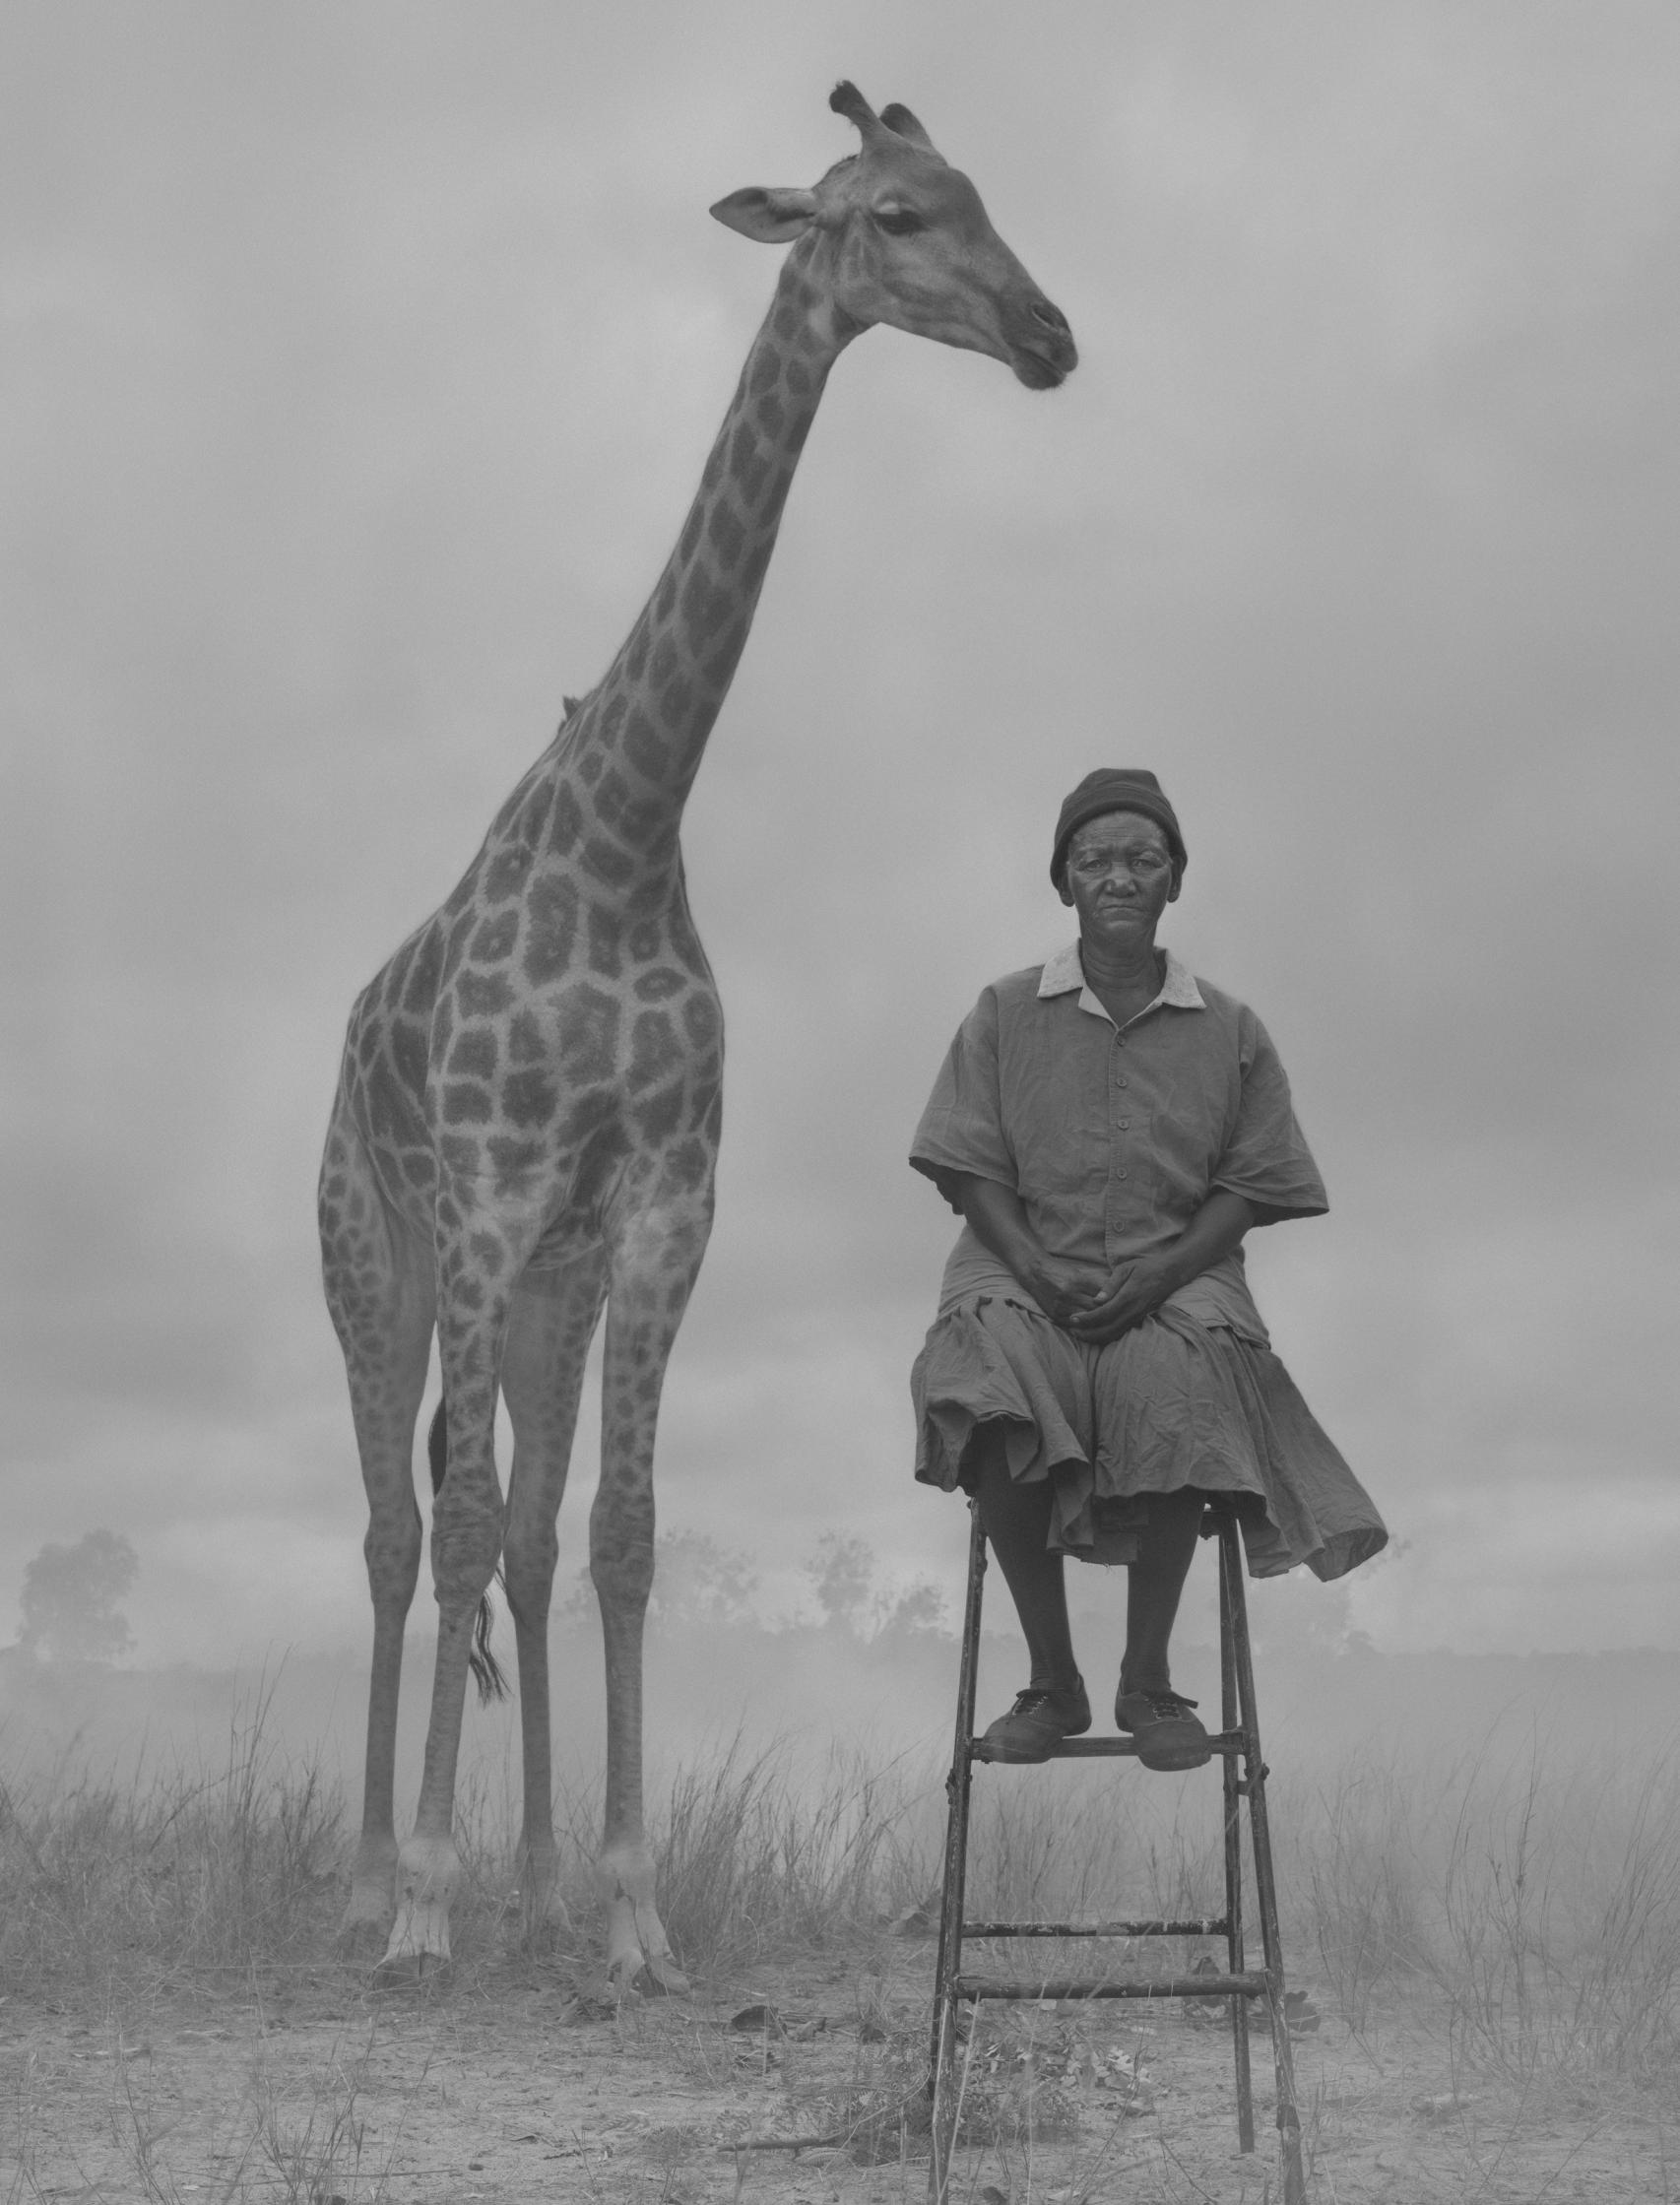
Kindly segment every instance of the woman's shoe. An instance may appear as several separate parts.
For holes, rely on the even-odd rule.
[[[1136,1741],[1136,1758],[1147,1768],[1158,1771],[1183,1771],[1202,1766],[1212,1758],[1208,1733],[1193,1712],[1197,1703],[1167,1688],[1118,1693],[1115,1709],[1116,1728],[1131,1733]]]
[[[1010,1763],[1036,1763],[1048,1760],[1062,1738],[1080,1735],[1091,1727],[1091,1709],[1082,1679],[1076,1679],[1073,1687],[1060,1690],[1031,1686],[1019,1693],[1010,1711],[988,1726],[983,1739],[990,1760]]]

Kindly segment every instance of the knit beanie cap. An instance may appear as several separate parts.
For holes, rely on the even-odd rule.
[[[1061,890],[1068,842],[1078,827],[1093,818],[1114,811],[1131,811],[1149,817],[1162,827],[1180,877],[1189,861],[1176,813],[1153,773],[1143,769],[1099,768],[1085,777],[1064,802],[1058,821],[1050,872],[1053,884]]]

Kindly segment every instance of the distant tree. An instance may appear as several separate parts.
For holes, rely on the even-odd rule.
[[[138,1559],[128,1538],[100,1529],[90,1532],[73,1545],[45,1544],[26,1567],[21,1601],[23,1620],[18,1641],[26,1653],[59,1660],[112,1661],[132,1649],[132,1633],[115,1604],[131,1589],[138,1572]]]
[[[919,1578],[894,1592],[880,1594],[875,1603],[875,1636],[941,1632],[945,1626],[944,1594],[931,1579]]]
[[[706,1533],[688,1527],[656,1534],[656,1572],[650,1602],[650,1617],[656,1627],[673,1628],[751,1622],[758,1580],[748,1555],[722,1547]]]
[[[803,1566],[826,1624],[862,1641],[872,1641],[884,1636],[941,1629],[943,1622],[943,1597],[936,1584],[922,1578],[897,1588],[878,1585],[876,1557],[869,1542],[857,1535],[825,1530]]]
[[[878,1583],[875,1552],[864,1537],[827,1528],[819,1534],[801,1568],[820,1611],[823,1625],[864,1646],[880,1639],[944,1629],[944,1597],[934,1583],[923,1578],[896,1587]],[[685,1527],[657,1533],[655,1577],[648,1607],[649,1626],[656,1632],[724,1625],[775,1629],[760,1616],[755,1603],[759,1581],[751,1555],[724,1547],[704,1532]],[[555,1603],[555,1621],[565,1628],[589,1628],[597,1621],[597,1601],[587,1569],[580,1571]]]
[[[826,1623],[855,1636],[863,1636],[873,1590],[875,1557],[868,1542],[859,1536],[829,1529],[819,1534],[813,1551],[802,1566]]]
[[[723,1547],[705,1533],[687,1527],[656,1532],[654,1582],[648,1608],[649,1623],[655,1630],[751,1622],[758,1580],[749,1555]],[[555,1620],[566,1626],[590,1626],[598,1620],[598,1603],[588,1568],[580,1571],[555,1605]]]

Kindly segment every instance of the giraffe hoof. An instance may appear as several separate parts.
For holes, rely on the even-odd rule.
[[[644,1960],[641,1971],[635,1978],[635,1987],[645,1996],[678,1997],[689,1995],[689,1980],[669,1956],[650,1956]]]
[[[640,1996],[640,1985],[646,1965],[642,1955],[637,1952],[609,1960],[604,1978],[609,1995],[618,2002],[633,2001]]]

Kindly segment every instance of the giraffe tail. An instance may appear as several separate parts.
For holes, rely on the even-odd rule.
[[[510,1696],[506,1674],[490,1649],[494,1610],[487,1590],[480,1601],[469,1663],[483,1706]],[[427,1450],[433,1495],[440,1491],[448,1464],[446,1405],[441,1396],[428,1433]],[[493,1580],[506,1591],[503,1573],[498,1563]]]

